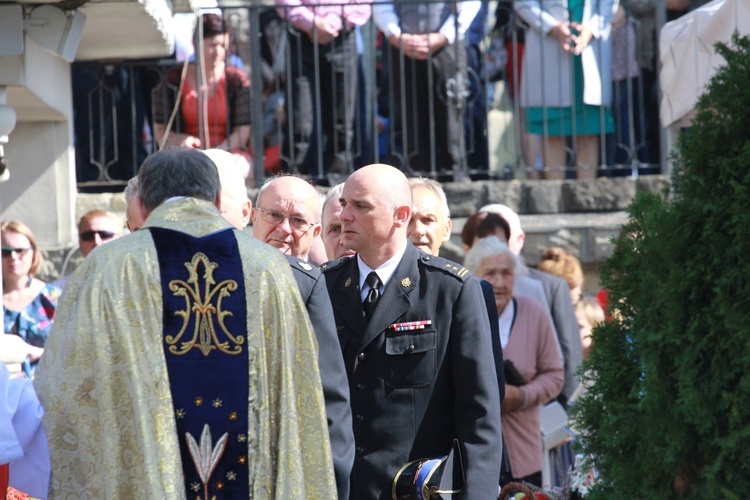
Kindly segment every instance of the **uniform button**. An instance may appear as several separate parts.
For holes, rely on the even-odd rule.
[[[357,384],[355,388],[357,392],[363,392],[365,387],[364,386],[363,384]]]
[[[359,361],[363,361],[364,360],[366,356],[364,352],[360,352],[362,353],[359,353],[358,358]]]
[[[414,351],[415,347],[413,344],[411,344],[406,348],[406,352],[411,353]]]
[[[360,456],[364,454],[364,449],[365,448],[357,446],[359,447],[356,447],[356,454]]]
[[[362,423],[364,421],[364,417],[361,415],[356,415],[355,417],[355,421],[358,423]]]

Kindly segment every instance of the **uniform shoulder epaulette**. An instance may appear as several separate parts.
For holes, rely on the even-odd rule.
[[[349,256],[340,259],[327,262],[319,266],[320,271],[324,273],[340,267],[345,263],[349,261],[353,256]]]
[[[315,266],[306,261],[299,258],[287,255],[287,259],[292,269],[298,272],[301,272],[315,279],[320,275],[320,270]]]
[[[420,261],[426,266],[440,270],[447,274],[451,275],[464,282],[466,278],[471,275],[467,269],[460,264],[441,257],[429,255],[429,254],[422,253],[420,256]]]

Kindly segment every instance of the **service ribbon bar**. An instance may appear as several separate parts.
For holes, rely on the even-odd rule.
[[[388,327],[397,332],[417,330],[422,330],[431,325],[432,324],[431,320],[420,320],[422,321],[417,321],[393,324]]]

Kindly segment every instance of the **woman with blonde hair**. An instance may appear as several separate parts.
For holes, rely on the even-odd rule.
[[[538,265],[538,269],[564,279],[570,287],[572,303],[575,305],[581,297],[583,286],[583,272],[581,264],[579,260],[564,249],[559,247],[552,247],[543,252]]]
[[[23,340],[23,345],[14,340],[13,345],[22,345],[23,369],[28,377],[32,377],[49,333],[60,293],[60,289],[33,276],[40,270],[43,259],[32,232],[27,226],[18,221],[11,220],[2,223],[0,227],[2,244],[2,270],[4,329],[5,335],[14,335]]]

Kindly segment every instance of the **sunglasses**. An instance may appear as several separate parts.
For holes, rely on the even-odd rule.
[[[112,239],[115,235],[115,233],[108,231],[87,231],[79,234],[79,238],[83,241],[89,242],[94,240],[96,235],[100,235],[99,236],[101,240],[107,240]]]
[[[20,257],[26,256],[27,252],[35,247],[32,246],[24,248],[15,248],[6,246],[2,246],[0,250],[2,257],[5,258],[11,257],[14,252]]]

